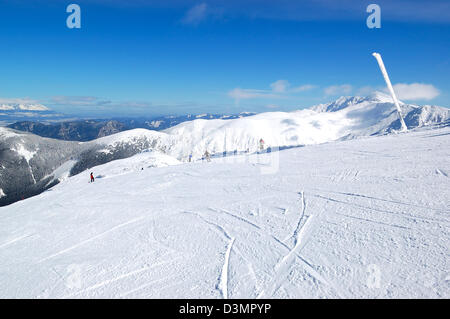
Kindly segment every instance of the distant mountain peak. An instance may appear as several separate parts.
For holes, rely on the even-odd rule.
[[[385,92],[377,91],[375,91],[367,97],[367,99],[371,99],[373,101],[384,103],[393,103],[393,99],[392,99],[391,95]],[[399,103],[404,103],[400,101],[399,99]]]
[[[367,100],[367,98],[360,97],[356,96],[342,96],[333,102],[321,104],[313,106],[310,109],[317,112],[335,112],[356,104],[358,104]]]
[[[391,96],[384,92],[376,91],[371,94],[365,97],[355,96],[342,96],[334,101],[327,103],[316,105],[311,107],[310,109],[317,112],[334,112],[339,111],[352,106],[360,104],[362,106],[369,104],[380,104],[389,103],[393,105],[393,101]],[[405,104],[401,101],[399,101],[400,104]]]

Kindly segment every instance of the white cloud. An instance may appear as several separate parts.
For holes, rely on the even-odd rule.
[[[307,84],[305,85],[299,86],[292,89],[291,91],[294,92],[302,92],[311,90],[317,87],[315,85]]]
[[[316,86],[309,84],[304,85],[290,89],[292,88],[288,80],[278,80],[270,84],[271,90],[247,89],[236,88],[228,92],[228,96],[235,99],[236,103],[243,99],[278,99],[285,98],[289,97],[289,93],[296,93],[305,91],[310,90],[316,87]],[[276,107],[272,104],[266,107]]]
[[[407,83],[399,83],[394,85],[394,90],[399,99],[408,100],[430,100],[440,95],[440,91],[431,84],[417,83],[405,84]]]
[[[324,89],[324,93],[328,96],[332,96],[344,94],[344,95],[349,94],[352,92],[353,88],[350,84],[344,84],[342,85],[336,85],[330,86]]]
[[[206,3],[202,3],[196,5],[188,10],[182,20],[182,22],[186,24],[197,25],[201,22],[207,17],[208,13],[208,7]]]
[[[237,100],[245,99],[262,98],[278,98],[282,96],[275,94],[272,93],[272,91],[264,90],[246,89],[236,88],[228,92],[228,95],[233,98]]]
[[[372,94],[377,91],[383,90],[384,89],[380,88],[377,89],[371,86],[365,86],[360,88],[359,88],[356,93],[356,95],[361,96],[368,96]]]
[[[111,103],[111,101],[107,100],[102,100],[96,97],[92,96],[55,96],[51,98],[50,103],[53,104],[60,105],[81,106],[90,106],[103,105]]]
[[[398,83],[393,86],[395,92],[397,96],[400,100],[430,100],[440,95],[440,91],[431,84],[417,83],[405,84],[407,83]],[[375,92],[380,91],[389,94],[389,92],[386,86],[381,86],[375,87],[369,86],[365,86],[358,89],[356,93],[359,96],[367,96]]]
[[[93,96],[53,96],[48,102],[49,104],[62,107],[81,108],[85,109],[90,107],[97,110],[104,109],[121,109],[125,108],[132,109],[145,108],[153,106],[151,102],[143,101],[121,101],[105,99]]]
[[[279,93],[295,93],[307,91],[315,88],[316,86],[309,84],[302,85],[297,87],[291,88],[290,89],[291,85],[288,80],[276,80],[278,81],[274,82],[270,85],[272,89],[272,91]]]
[[[274,92],[282,93],[285,92],[289,88],[290,84],[287,80],[277,80],[277,81],[270,84],[270,86]]]
[[[41,103],[37,100],[31,99],[26,97],[24,98],[0,98],[0,104],[38,104]]]

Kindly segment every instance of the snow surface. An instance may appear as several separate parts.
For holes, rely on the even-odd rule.
[[[152,144],[153,148],[165,153],[186,163],[190,155],[195,159],[200,159],[206,151],[214,155],[218,155],[224,152],[235,152],[242,153],[248,150],[251,154],[259,149],[259,141],[262,137],[268,147],[289,147],[318,144],[343,139],[359,138],[379,134],[384,134],[395,131],[395,124],[398,119],[397,111],[390,96],[378,92],[368,97],[342,97],[331,103],[318,105],[310,108],[291,112],[268,112],[246,117],[234,119],[199,119],[188,121],[159,132],[142,129],[137,129],[123,132],[88,142],[107,145],[100,152],[107,153],[114,152],[114,147],[123,144],[145,145]],[[418,106],[402,103],[402,112],[406,115],[405,120],[410,127],[418,127],[445,122],[450,119],[450,109],[434,106]]]
[[[32,159],[37,152],[38,151],[30,151],[25,148],[24,145],[20,144],[18,144],[16,148],[10,148],[17,153],[21,156],[28,162]]]
[[[50,174],[45,176],[41,179],[45,179],[52,176],[52,180],[49,181],[48,184],[56,180],[60,182],[67,179],[70,175],[70,171],[75,164],[76,164],[76,160],[70,160],[66,162],[65,162]]]
[[[113,162],[91,169],[101,177],[90,184],[88,172],[69,178],[42,194],[0,209],[0,297],[51,298],[165,298],[280,298],[327,297],[450,298],[450,277],[448,264],[450,212],[450,127],[442,128],[300,147],[267,154],[241,155],[183,164],[156,152],[146,152],[131,158]],[[153,164],[170,166],[146,169]],[[207,128],[209,122],[196,122]],[[269,165],[275,166],[273,171],[264,169]]]
[[[6,139],[18,136],[20,134],[14,133],[16,132],[12,130],[7,128],[3,127],[0,126],[0,136],[1,140],[6,140]]]
[[[174,158],[164,154],[154,151],[149,151],[136,155],[129,158],[113,161],[97,167],[90,169],[90,171],[95,171],[96,177],[99,178],[108,178],[140,171],[145,169],[159,167],[164,167],[172,165],[177,165],[182,163]]]

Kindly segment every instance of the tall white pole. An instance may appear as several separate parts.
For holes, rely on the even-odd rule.
[[[407,131],[407,127],[405,123],[402,115],[400,106],[393,88],[391,83],[387,72],[380,54],[378,53],[371,54],[375,57],[377,61],[384,78],[387,85],[389,91],[392,97],[394,103],[397,109],[398,115],[401,123],[402,131]]]

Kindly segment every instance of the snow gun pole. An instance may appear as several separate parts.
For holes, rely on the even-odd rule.
[[[400,106],[393,88],[391,83],[387,72],[380,54],[378,53],[374,53],[372,54],[376,59],[377,61],[384,78],[395,105],[397,109],[398,115],[401,123],[402,131],[407,131],[407,127],[405,123],[402,115]]]

